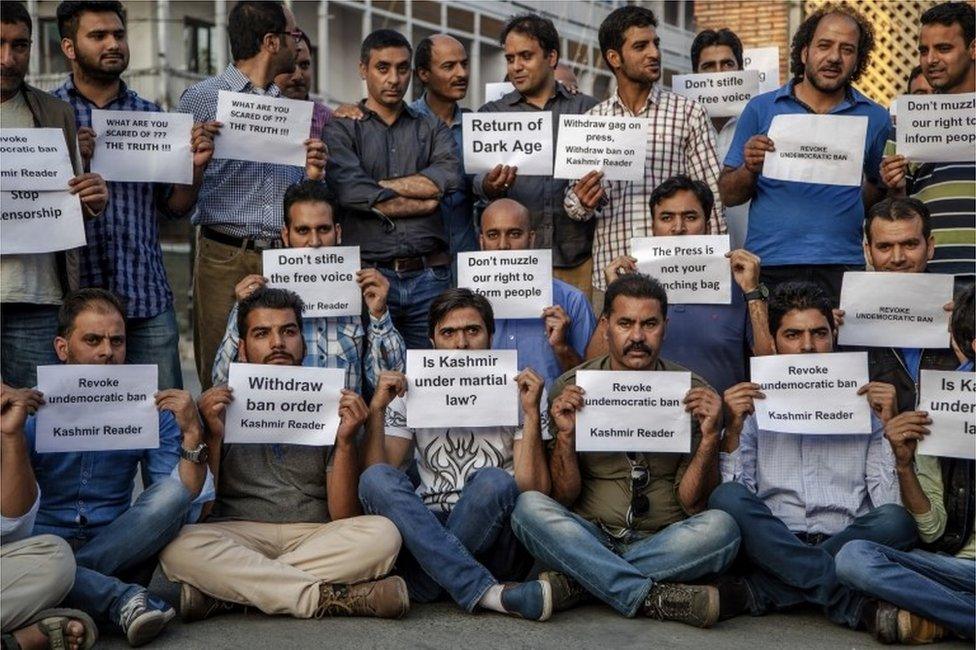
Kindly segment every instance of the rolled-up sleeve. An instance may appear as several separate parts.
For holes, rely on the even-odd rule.
[[[351,119],[333,119],[325,127],[325,139],[329,152],[326,170],[326,181],[337,197],[341,207],[365,211],[369,211],[378,203],[399,196],[395,191],[383,187],[364,170],[355,149],[352,130],[356,127]]]
[[[34,524],[39,508],[41,496],[39,487],[38,485],[35,501],[27,512],[20,516],[11,518],[0,516],[0,543],[5,544],[22,540],[28,537],[32,534]]]
[[[389,370],[404,372],[406,347],[402,336],[394,326],[388,311],[379,318],[370,315],[370,321],[367,331],[366,357],[364,361],[365,378],[371,387],[375,387],[380,373]]]
[[[872,504],[876,507],[890,503],[901,504],[900,491],[895,468],[894,456],[890,445],[884,436],[884,428],[880,419],[872,415],[872,433],[867,454],[865,478],[868,491]]]
[[[442,123],[438,121],[431,134],[431,142],[430,165],[418,172],[432,181],[438,188],[442,195],[462,189],[462,178],[460,164],[453,135],[449,129]]]
[[[738,448],[732,453],[720,453],[719,457],[721,474],[723,482],[735,481],[745,485],[751,492],[756,492],[756,448],[758,428],[755,417],[751,415],[744,421]]]

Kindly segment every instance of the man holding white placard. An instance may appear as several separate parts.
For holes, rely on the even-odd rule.
[[[529,490],[549,491],[549,475],[543,447],[543,424],[540,403],[544,389],[543,379],[528,367],[508,382],[512,416],[519,401],[518,426],[466,426],[462,413],[456,427],[408,428],[408,409],[417,408],[418,402],[405,403],[409,380],[402,373],[384,373],[370,405],[368,434],[374,442],[385,434],[385,442],[368,455],[370,467],[363,472],[358,494],[366,511],[393,519],[407,547],[398,560],[398,571],[406,579],[412,601],[432,602],[446,593],[469,613],[477,607],[542,622],[552,615],[552,593],[547,582],[510,582],[524,579],[531,563],[509,527],[509,518],[519,492]],[[438,367],[481,368],[497,357],[463,355],[464,350],[489,350],[494,322],[492,308],[487,299],[467,289],[448,289],[431,304],[429,331],[435,350],[453,350],[463,354],[439,356],[435,353],[423,353],[417,357]],[[416,489],[401,468],[414,449],[421,483]],[[438,387],[456,378],[440,375],[424,378]],[[497,385],[494,374],[485,377],[492,387]],[[422,422],[425,413],[410,413]],[[477,397],[477,388],[463,389]]]
[[[389,283],[377,269],[361,269],[354,275],[369,313],[369,324],[364,326],[362,315],[303,318],[303,336],[307,349],[302,366],[342,368],[346,373],[346,388],[362,394],[375,385],[379,374],[385,370],[404,371],[406,345],[393,324],[387,306]],[[324,184],[314,181],[304,181],[288,188],[283,201],[284,224],[281,231],[281,238],[285,248],[266,252],[270,254],[286,254],[291,247],[324,250],[341,243],[342,229],[335,219],[336,209],[335,198]],[[243,278],[235,288],[236,302],[228,318],[224,335],[217,352],[212,371],[213,385],[227,383],[230,364],[237,359],[240,339],[238,328],[238,305],[255,291],[268,285],[269,280],[261,274],[252,274]]]
[[[841,379],[839,367],[797,362],[780,375],[766,379],[755,369],[752,382],[741,383],[724,392],[724,400],[728,416],[722,441],[721,470],[725,482],[713,492],[708,505],[731,514],[742,533],[742,551],[749,564],[745,577],[724,577],[719,581],[726,594],[723,618],[749,612],[756,616],[807,602],[822,608],[831,621],[856,629],[862,622],[864,597],[837,582],[833,556],[850,539],[870,539],[904,549],[915,543],[914,523],[899,504],[893,459],[884,438],[883,423],[896,415],[895,392],[892,386],[874,381],[857,387],[858,380]],[[769,300],[770,329],[780,355],[823,354],[833,352],[835,332],[830,300],[822,287],[810,282],[781,283]],[[798,392],[776,388],[784,407],[776,412],[776,422],[786,422],[793,434],[758,428],[756,400],[767,400],[761,382],[772,385],[795,382],[808,386],[802,408],[787,404]],[[839,407],[827,397],[839,390],[846,391],[853,406]],[[862,355],[859,370],[849,374],[868,374]]]
[[[400,538],[392,524],[381,517],[362,516],[356,492],[362,464],[356,439],[367,416],[367,406],[356,392],[343,388],[338,398],[338,428],[333,446],[270,443],[262,444],[229,443],[224,441],[225,422],[236,398],[251,400],[222,384],[206,391],[198,402],[211,442],[208,462],[217,482],[217,496],[205,523],[187,526],[160,556],[161,565],[168,578],[181,583],[181,616],[185,622],[197,621],[238,605],[253,606],[268,614],[285,614],[300,618],[351,615],[399,618],[409,609],[406,589],[401,578],[383,578],[390,570],[400,546]],[[242,364],[299,366],[306,348],[302,333],[302,300],[294,293],[280,289],[260,289],[241,303],[239,314],[239,353]],[[270,441],[276,439],[275,431],[258,424]],[[376,442],[367,440],[367,450]]]
[[[733,561],[739,546],[739,534],[730,516],[704,507],[710,492],[719,483],[718,454],[722,399],[697,376],[658,356],[666,328],[667,296],[661,284],[646,276],[633,273],[610,283],[602,318],[609,354],[586,362],[559,378],[553,389],[550,426],[555,439],[551,449],[552,498],[541,492],[525,492],[519,499],[511,522],[519,538],[548,571],[539,576],[552,587],[555,609],[568,609],[592,594],[626,617],[641,615],[703,627],[713,626],[720,614],[720,594],[714,587],[679,584],[718,575]],[[620,434],[617,420],[583,428],[588,396],[578,384],[581,370],[605,375],[612,387],[618,371],[628,371],[617,397],[645,399],[658,393],[626,377],[653,370],[658,377],[669,372],[691,389],[667,398],[669,405],[661,409],[659,422],[652,407],[647,406],[645,444],[653,447],[655,437],[673,451],[676,440],[666,440],[676,406],[691,423],[687,452],[622,452],[576,453],[584,437],[598,440]],[[642,416],[633,405],[626,416],[629,425]]]

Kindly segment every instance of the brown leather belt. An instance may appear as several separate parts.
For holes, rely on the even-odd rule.
[[[269,249],[273,249],[282,247],[280,240],[247,239],[238,237],[217,231],[207,226],[201,226],[201,236],[221,244],[247,250],[261,251]]]
[[[440,251],[429,255],[370,262],[363,265],[390,269],[396,272],[404,272],[417,271],[432,267],[448,266],[451,262],[450,255],[444,251]]]

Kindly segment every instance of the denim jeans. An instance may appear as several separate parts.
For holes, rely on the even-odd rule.
[[[445,591],[467,611],[472,611],[486,591],[501,580],[518,579],[524,576],[511,575],[512,569],[521,565],[520,548],[509,526],[510,515],[519,492],[513,477],[499,468],[482,468],[469,477],[458,501],[449,514],[436,513],[426,507],[405,473],[385,464],[377,464],[364,471],[359,483],[359,496],[366,513],[382,515],[393,521],[404,539],[396,569],[407,583],[411,599],[417,602],[433,602]],[[489,566],[500,572],[494,576]]]
[[[451,270],[449,266],[429,267],[419,271],[403,272],[398,273],[388,268],[379,268],[390,284],[387,301],[389,311],[395,327],[403,337],[408,349],[428,349],[432,346],[428,332],[428,320],[430,303],[440,294],[451,287]]]
[[[856,540],[846,543],[837,554],[835,560],[838,580],[846,586],[938,622],[971,641],[975,637],[976,601],[973,588],[976,581],[976,561],[922,550],[903,551],[865,540]]]
[[[34,534],[51,533],[65,538],[75,550],[76,571],[74,585],[65,600],[65,606],[79,609],[104,622],[118,624],[123,604],[145,587],[128,583],[119,576],[150,562],[155,563],[155,556],[177,535],[183,524],[192,502],[191,495],[181,482],[172,477],[155,483],[141,493],[129,509],[111,523],[96,531],[58,528],[35,525]],[[165,605],[154,599],[153,604],[159,608]]]
[[[0,320],[0,377],[4,383],[17,388],[35,387],[37,383],[36,369],[38,365],[51,365],[60,363],[53,346],[57,330],[58,305],[41,305],[22,303],[3,303]]]
[[[752,594],[750,608],[755,616],[805,603],[821,606],[831,621],[857,629],[864,600],[863,596],[841,584],[837,578],[834,557],[845,543],[858,539],[872,540],[895,548],[910,548],[916,541],[916,525],[903,507],[893,504],[883,505],[856,519],[844,530],[815,544],[805,543],[776,517],[758,496],[739,482],[727,482],[716,488],[709,500],[709,507],[725,511],[734,518],[741,532],[743,554],[751,565],[746,581]]]
[[[672,524],[651,535],[631,533],[624,539],[615,539],[596,524],[574,513],[553,499],[538,492],[526,492],[520,496],[512,516],[512,528],[527,549],[542,565],[570,576],[591,593],[625,616],[631,617],[637,613],[651,587],[657,582],[688,582],[718,575],[734,560],[739,546],[739,533],[733,520],[725,513],[709,510]]]
[[[182,389],[183,385],[179,348],[179,329],[173,306],[155,316],[148,318],[129,318],[126,325],[126,364],[158,364],[158,372],[159,390],[174,388]]]

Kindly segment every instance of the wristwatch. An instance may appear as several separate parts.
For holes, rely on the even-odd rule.
[[[209,450],[207,444],[202,442],[201,441],[195,449],[189,450],[181,446],[180,451],[180,456],[181,458],[196,464],[202,464],[207,462],[209,457]]]
[[[754,290],[744,294],[744,299],[747,301],[758,300],[767,301],[769,296],[769,290],[764,284],[760,283]]]

